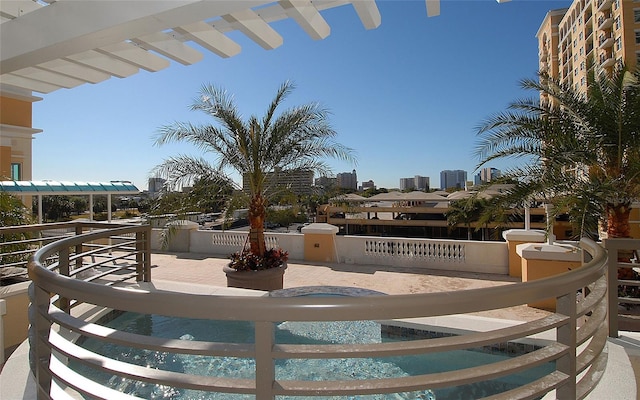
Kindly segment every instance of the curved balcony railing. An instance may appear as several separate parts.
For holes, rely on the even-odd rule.
[[[55,398],[65,390],[96,398],[134,398],[104,387],[74,372],[69,366],[70,359],[114,376],[162,386],[212,392],[250,394],[259,399],[273,399],[277,396],[349,396],[361,394],[394,393],[456,386],[495,379],[548,363],[554,366],[550,372],[535,381],[491,397],[495,399],[539,398],[554,390],[557,399],[582,399],[599,383],[607,361],[606,341],[607,337],[606,255],[600,246],[589,240],[580,242],[585,258],[590,260],[581,267],[551,278],[490,288],[426,294],[356,297],[231,297],[148,290],[128,290],[66,276],[69,265],[73,265],[82,252],[69,255],[69,249],[83,249],[85,244],[136,232],[136,228],[118,228],[63,239],[45,246],[36,253],[28,271],[33,281],[30,342],[39,398]],[[448,337],[368,344],[333,344],[311,345],[281,344],[274,341],[275,324],[282,321],[339,321],[368,320],[375,321],[462,314],[501,309],[534,302],[556,297],[556,311],[543,318],[509,327]],[[332,359],[401,356],[470,349],[523,340],[542,331],[554,334],[537,349],[512,358],[454,371],[395,378],[333,381],[306,381],[282,379],[275,374],[276,361],[283,359]],[[100,308],[199,319],[253,321],[255,328],[255,342],[246,344],[161,339],[115,330],[99,325],[75,307],[83,302]],[[167,353],[250,358],[255,360],[255,380],[196,375],[153,369],[118,361],[82,348],[73,338],[89,337],[103,342]],[[47,266],[46,260],[55,255],[59,261]]]

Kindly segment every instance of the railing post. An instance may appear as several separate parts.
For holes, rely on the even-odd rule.
[[[59,274],[68,277],[70,273],[69,266],[69,247],[65,247],[67,246],[61,248],[58,254],[58,262]],[[59,308],[65,312],[70,314],[70,302],[69,298],[60,296],[59,301]]]
[[[556,308],[558,313],[569,317],[567,323],[557,328],[557,341],[569,347],[569,353],[565,356],[561,357],[557,362],[557,370],[569,376],[568,383],[557,389],[556,397],[560,400],[574,400],[576,397],[576,379],[577,375],[576,371],[577,341],[576,331],[577,327],[577,315],[576,292],[571,292],[557,298]]]
[[[144,259],[145,259],[144,255],[145,248],[144,244],[145,236],[142,231],[135,232],[136,262],[136,282],[145,281],[145,270]]]
[[[83,263],[83,257],[79,256],[79,255],[83,253],[83,244],[81,243],[77,245],[76,244],[75,251],[76,258],[75,263],[75,269],[78,269],[82,267]],[[83,232],[83,228],[81,224],[77,224],[75,228],[75,235],[77,236],[82,234]]]
[[[4,338],[4,316],[6,313],[6,302],[4,299],[0,299],[0,367],[4,364],[5,360],[4,343],[5,343]]]
[[[608,323],[609,337],[619,338],[618,307],[618,249],[614,240],[605,239],[603,242],[608,254],[607,281],[608,305]]]
[[[35,284],[33,297],[35,314],[30,321],[34,326],[34,343],[30,343],[32,350],[35,349],[34,359],[35,365],[35,369],[34,373],[37,384],[37,399],[50,399],[51,380],[52,378],[49,368],[51,356],[51,349],[49,345],[49,334],[51,327],[51,323],[44,315],[48,314],[50,298],[50,293],[40,288]]]
[[[143,238],[144,237],[143,243],[144,265],[143,263],[144,276],[143,280],[146,282],[151,282],[151,238],[152,230],[150,225],[145,226]]]
[[[275,334],[274,323],[267,321],[255,321],[255,340],[256,384],[256,400],[271,400],[275,399],[273,392],[273,386],[275,379],[275,363],[272,355],[272,351],[275,340]]]

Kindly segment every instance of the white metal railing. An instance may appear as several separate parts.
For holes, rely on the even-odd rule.
[[[493,379],[529,369],[544,363],[556,363],[553,371],[533,382],[491,397],[495,399],[537,398],[554,391],[557,399],[580,399],[587,395],[599,381],[607,361],[606,342],[607,336],[606,255],[598,245],[585,239],[580,244],[591,261],[579,268],[551,278],[491,288],[428,294],[356,297],[233,297],[146,290],[125,290],[69,278],[44,265],[44,260],[56,253],[60,255],[59,265],[68,263],[64,251],[94,240],[100,235],[109,236],[108,232],[86,234],[49,244],[38,251],[29,269],[33,282],[31,352],[40,399],[55,398],[60,386],[94,398],[132,398],[82,377],[68,367],[68,361],[73,360],[116,376],[158,385],[215,392],[253,394],[258,399],[273,399],[277,396],[326,395],[348,395],[403,392],[456,386]],[[292,345],[273,342],[276,321],[341,321],[364,320],[376,321],[461,314],[500,309],[534,302],[547,298],[557,298],[556,312],[544,318],[510,327],[443,338],[368,344]],[[395,378],[329,381],[301,381],[276,378],[275,363],[281,359],[361,358],[389,356],[403,356],[466,349],[518,340],[546,331],[554,332],[556,337],[537,350],[509,359],[454,371]],[[57,302],[60,297],[109,309],[199,319],[253,321],[255,328],[255,342],[246,344],[160,339],[106,328]],[[104,342],[174,354],[245,357],[255,359],[255,379],[236,379],[157,370],[117,361],[81,348],[68,333],[90,337]],[[585,296],[576,296],[580,290]]]
[[[624,279],[619,279],[618,269],[640,269],[640,261],[638,257],[640,253],[640,239],[621,238],[619,239],[611,239],[605,240],[605,247],[609,255],[608,260],[608,272],[610,284],[609,297],[609,337],[618,337],[619,321],[629,318],[638,325],[637,317],[629,317],[619,310],[619,305],[624,304],[632,307],[640,304],[640,280]]]

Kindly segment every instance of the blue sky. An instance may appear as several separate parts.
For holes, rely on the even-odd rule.
[[[457,1],[441,0],[441,16],[428,18],[424,1],[377,1],[382,18],[380,28],[365,31],[351,5],[324,11],[322,15],[331,27],[331,36],[314,42],[292,19],[271,24],[284,38],[284,45],[268,52],[237,31],[228,35],[242,46],[241,53],[225,60],[207,51],[201,63],[186,66],[173,62],[169,68],[155,73],[142,72],[125,79],[113,78],[95,85],[86,84],[70,90],[64,89],[42,96],[45,100],[34,103],[33,126],[43,130],[33,141],[33,178],[75,181],[130,180],[141,189],[146,189],[150,170],[172,154],[199,154],[195,148],[183,144],[153,145],[153,137],[159,127],[175,121],[212,122],[206,115],[188,109],[203,84],[211,83],[232,93],[243,116],[262,115],[281,83],[288,79],[296,83],[296,88],[284,106],[318,102],[331,111],[331,122],[338,134],[337,141],[355,150],[358,164],[330,160],[334,174],[356,169],[359,182],[373,180],[378,187],[397,188],[401,177],[429,176],[432,188],[439,187],[439,172],[446,169],[465,169],[471,181],[478,160],[473,156],[477,128],[486,118],[505,109],[509,102],[536,94],[520,90],[519,80],[535,77],[538,65],[536,33],[547,11],[570,6],[571,1],[514,1],[499,4],[492,0]],[[489,166],[505,169],[509,164],[493,163]]]

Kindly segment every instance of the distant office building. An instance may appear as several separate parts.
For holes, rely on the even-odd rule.
[[[357,182],[357,176],[355,168],[351,173],[346,172],[337,174],[337,186],[340,188],[350,189],[357,190],[358,187]]]
[[[429,177],[419,176],[421,175],[417,175],[414,177],[414,181],[415,189],[418,190],[422,190],[420,191],[429,190],[430,188],[430,181]]]
[[[337,184],[337,178],[333,177],[328,177],[325,176],[317,178],[314,181],[314,185],[319,188],[326,190],[327,190],[333,187]]]
[[[501,175],[501,171],[495,168],[488,167],[480,170],[480,171],[474,178],[474,184],[477,185],[484,183],[490,182],[500,177]]]
[[[415,189],[415,182],[414,178],[400,178],[400,184],[399,186],[400,190],[404,190]]]
[[[444,170],[440,172],[440,187],[443,191],[449,188],[454,188],[461,189],[465,188],[467,180],[467,172],[462,170]]]
[[[368,180],[370,181],[363,182],[359,189],[361,191],[363,191],[369,189],[374,189],[375,191],[376,187],[375,184],[373,180]]]
[[[400,190],[410,190],[410,189],[423,191],[430,189],[430,182],[429,177],[419,176],[421,175],[416,175],[411,178],[400,178]]]
[[[286,190],[298,195],[311,194],[312,190],[313,176],[313,171],[305,170],[295,170],[291,171],[280,171],[268,173],[266,177],[265,187],[267,192],[271,193]],[[243,176],[243,190],[245,193],[249,193],[249,179],[245,176]]]
[[[166,179],[155,177],[157,178],[150,178],[148,181],[148,192],[150,197],[154,198],[158,196],[164,189],[164,185],[166,184]]]

